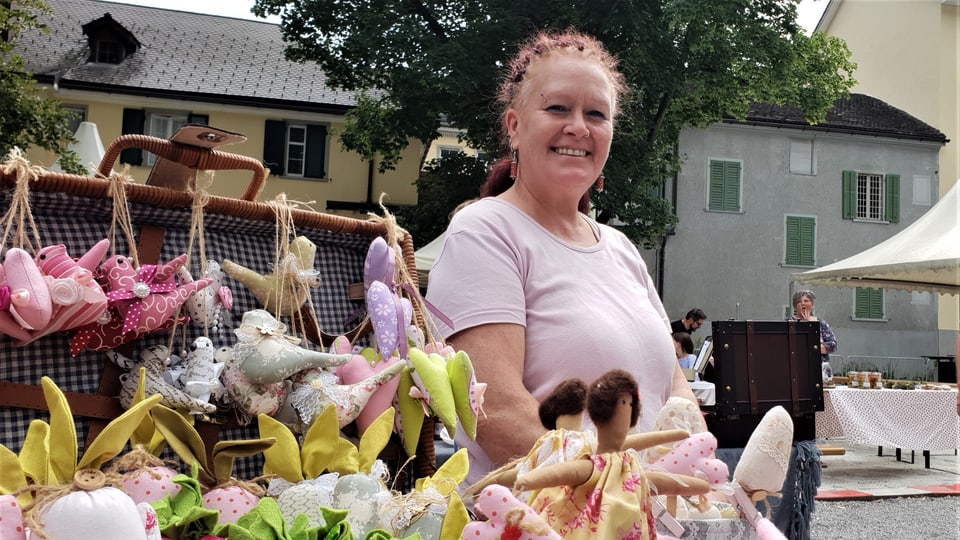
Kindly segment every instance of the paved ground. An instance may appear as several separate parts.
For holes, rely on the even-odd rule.
[[[895,456],[895,448],[883,448],[883,456],[878,456],[878,448],[874,446],[856,446],[846,444],[845,439],[832,439],[827,442],[832,445],[845,448],[846,454],[837,456],[822,456],[821,461],[827,467],[822,470],[820,489],[817,496],[817,500],[867,500],[881,498],[932,495],[960,495],[960,459],[954,451],[931,451],[930,468],[925,468],[923,455],[918,450],[914,455],[912,464],[910,451],[901,451],[901,462]]]

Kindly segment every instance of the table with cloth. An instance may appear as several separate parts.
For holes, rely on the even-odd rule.
[[[816,438],[844,437],[853,444],[865,444],[876,445],[881,449],[885,446],[901,449],[922,450],[926,459],[926,466],[929,467],[929,450],[955,450],[960,447],[960,419],[956,411],[957,395],[955,390],[855,389],[839,386],[824,391],[824,410],[816,414]]]

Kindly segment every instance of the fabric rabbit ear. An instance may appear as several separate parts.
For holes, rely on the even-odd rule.
[[[469,469],[468,455],[466,449],[461,448],[450,457],[444,463],[432,476],[421,478],[416,481],[416,489],[419,491],[424,491],[430,488],[434,489],[443,496],[447,496],[455,492],[456,489],[465,479]]]
[[[442,422],[451,436],[455,436],[457,427],[455,402],[449,376],[447,372],[445,359],[436,354],[427,354],[416,348],[410,348],[408,357],[414,368],[412,374],[421,398],[424,402]]]
[[[400,414],[400,432],[402,436],[404,450],[408,456],[412,456],[416,453],[416,449],[420,436],[422,427],[427,413],[421,400],[412,396],[411,392],[416,388],[412,375],[413,371],[412,367],[405,366],[398,377],[399,381],[396,394],[397,404]]]
[[[28,482],[22,466],[17,455],[3,445],[0,445],[0,495],[9,495],[26,486]],[[24,493],[17,499],[21,506],[28,504],[32,498],[28,494]]]
[[[260,414],[258,418],[258,427],[261,437],[269,437],[275,439],[276,443],[263,451],[265,461],[263,470],[265,474],[276,474],[288,482],[295,483],[305,480],[301,458],[301,448],[291,430],[286,426],[268,415]]]
[[[366,304],[373,328],[379,353],[385,358],[391,356],[397,349],[401,339],[405,339],[405,326],[401,324],[402,309],[396,295],[388,286],[381,282],[377,281],[371,283],[366,293]]]
[[[372,283],[379,281],[391,287],[393,286],[396,267],[395,251],[387,243],[383,237],[377,237],[371,243],[365,259],[363,273],[365,290],[369,288]]]
[[[733,473],[733,479],[750,492],[761,490],[773,493],[780,492],[787,473],[792,445],[794,426],[789,413],[781,406],[777,406],[767,412],[749,438],[742,455]]]

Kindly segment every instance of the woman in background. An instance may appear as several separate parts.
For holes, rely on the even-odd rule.
[[[823,376],[823,381],[828,381],[832,380],[832,369],[829,362],[829,354],[836,351],[837,347],[837,340],[828,323],[814,315],[813,312],[816,296],[811,290],[802,290],[797,292],[793,295],[792,302],[794,309],[794,313],[792,317],[786,320],[803,321],[819,321],[820,327],[820,348]]]

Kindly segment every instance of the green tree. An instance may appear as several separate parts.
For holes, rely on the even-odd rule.
[[[634,240],[649,245],[676,219],[661,194],[663,180],[678,170],[677,141],[682,127],[708,125],[726,116],[743,117],[751,101],[798,106],[812,123],[824,118],[827,109],[854,84],[849,50],[841,40],[821,34],[806,36],[795,20],[798,0],[352,0],[255,0],[255,14],[280,14],[289,59],[319,62],[333,87],[364,93],[366,97],[351,114],[343,138],[346,148],[381,158],[381,167],[392,168],[406,140],[417,140],[427,145],[437,136],[441,119],[464,131],[466,143],[497,155],[502,152],[498,119],[490,111],[504,61],[515,52],[517,44],[536,30],[575,28],[598,37],[616,55],[633,91],[625,98],[606,172],[606,190],[592,196],[601,220],[614,220]]]
[[[30,147],[34,146],[55,152],[59,157],[59,164],[62,170],[78,174],[85,174],[85,169],[74,152],[67,147],[75,139],[69,127],[70,112],[60,108],[59,101],[44,97],[37,88],[31,75],[25,71],[22,56],[12,53],[14,40],[25,30],[32,28],[46,29],[37,19],[38,15],[50,13],[49,8],[39,0],[0,0],[0,150],[5,156],[15,145],[25,151]]]

